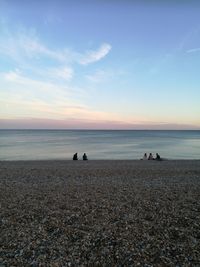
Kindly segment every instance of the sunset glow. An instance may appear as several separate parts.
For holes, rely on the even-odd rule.
[[[195,2],[181,3],[170,1],[155,1],[151,3],[146,1],[61,1],[44,1],[0,0],[0,129],[9,128],[92,129],[200,129],[200,15],[200,5]]]

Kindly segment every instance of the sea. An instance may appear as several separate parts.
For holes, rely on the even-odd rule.
[[[200,159],[200,130],[126,130],[0,130],[0,160],[67,160],[72,159],[74,153],[78,153],[79,159],[82,159],[83,152],[87,154],[89,160],[104,159],[109,160],[116,159],[129,160],[142,158],[144,153],[151,153],[155,156],[158,152],[162,158],[169,159]]]

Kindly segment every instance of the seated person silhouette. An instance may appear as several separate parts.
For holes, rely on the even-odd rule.
[[[83,156],[83,160],[88,160],[86,153],[84,153]]]
[[[159,154],[157,152],[156,154],[156,158],[155,159],[159,161],[161,161],[162,160]]]
[[[147,153],[145,153],[142,159],[143,160],[147,160]]]
[[[148,159],[149,160],[154,160],[152,153],[150,153]]]
[[[75,153],[73,156],[73,160],[78,160],[78,153]]]

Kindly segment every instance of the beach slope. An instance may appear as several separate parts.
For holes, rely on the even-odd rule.
[[[128,161],[22,161],[0,162],[0,206],[1,210],[0,225],[1,232],[0,239],[0,266],[50,266],[54,267],[65,266],[172,266],[200,266],[200,160],[168,161],[141,161]]]

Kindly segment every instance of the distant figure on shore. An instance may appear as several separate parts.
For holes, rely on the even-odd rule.
[[[159,154],[157,153],[156,152],[156,156],[155,160],[161,161],[162,160]]]
[[[147,153],[145,153],[142,159],[143,160],[147,160],[148,158],[147,157]]]
[[[78,153],[75,153],[73,156],[73,160],[78,160]]]
[[[83,160],[88,160],[86,153],[84,153],[83,156]]]
[[[152,153],[150,153],[148,159],[149,160],[154,160]]]

